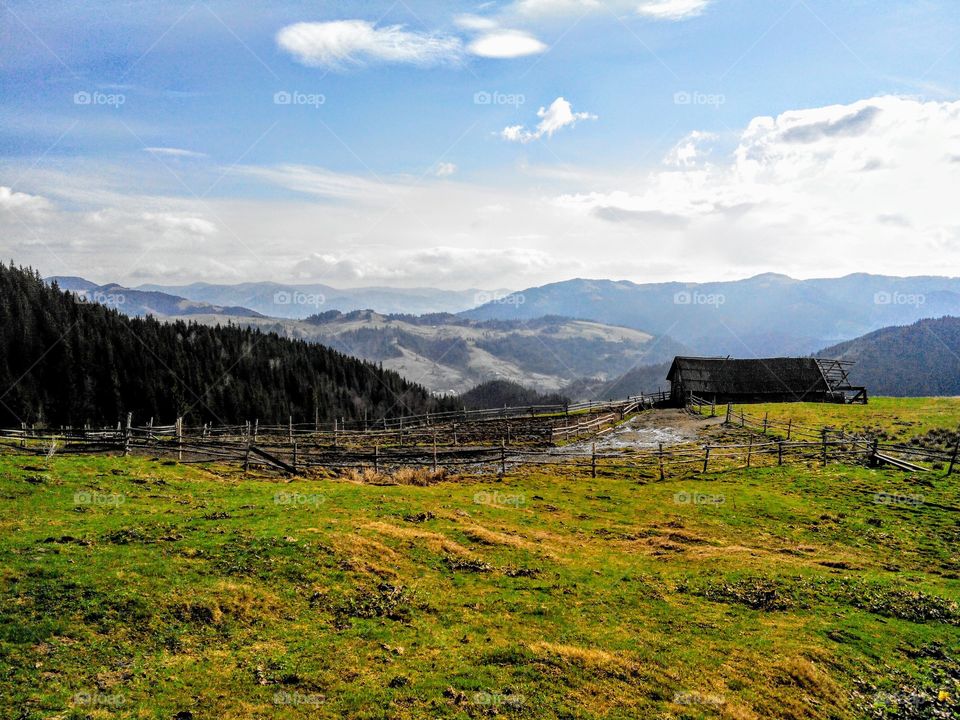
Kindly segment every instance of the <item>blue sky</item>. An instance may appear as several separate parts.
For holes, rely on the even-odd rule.
[[[960,256],[960,223],[948,194],[918,190],[926,181],[942,189],[956,180],[960,9],[953,2],[873,0],[519,0],[499,3],[371,2],[249,4],[232,2],[8,2],[0,12],[0,220],[5,254],[50,274],[76,274],[120,282],[306,280],[351,286],[372,284],[519,287],[580,275],[645,280],[729,278],[773,269],[798,276],[831,275],[856,270],[946,273]],[[837,258],[828,268],[810,259],[816,248]]]

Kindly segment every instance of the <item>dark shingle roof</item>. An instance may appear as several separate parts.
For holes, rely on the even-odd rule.
[[[815,358],[784,358],[744,359],[676,357],[667,376],[672,383],[682,378],[683,389],[694,394],[708,394],[713,393],[731,395],[793,394],[799,396],[817,392],[827,392],[829,387]]]

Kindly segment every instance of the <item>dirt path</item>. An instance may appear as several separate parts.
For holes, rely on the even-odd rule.
[[[667,409],[644,412],[597,439],[596,444],[597,450],[606,452],[633,449],[656,448],[661,442],[666,446],[696,442],[714,434],[725,418],[699,418],[679,409]],[[590,454],[594,440],[585,440],[556,449],[556,454]]]

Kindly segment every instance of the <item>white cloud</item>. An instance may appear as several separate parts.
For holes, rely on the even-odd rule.
[[[336,67],[370,61],[413,64],[425,66],[457,62],[462,55],[462,43],[458,37],[409,31],[398,25],[376,27],[366,20],[343,20],[330,22],[301,22],[281,28],[276,37],[277,43],[301,63],[310,66]]]
[[[318,167],[294,165],[283,165],[270,167],[240,167],[236,171],[300,193],[330,199],[364,201],[373,201],[401,194],[407,190],[403,182],[389,180],[369,179],[355,175],[334,172]]]
[[[548,108],[542,107],[538,111],[537,115],[541,120],[533,131],[528,130],[522,125],[509,126],[500,133],[503,138],[509,141],[526,143],[546,136],[550,137],[556,132],[564,127],[571,126],[582,120],[597,119],[597,116],[587,112],[573,112],[571,103],[562,97],[558,97]]]
[[[462,14],[454,18],[454,24],[463,29],[473,31],[488,31],[498,28],[498,23],[495,19],[471,14]]]
[[[674,234],[678,253],[683,247],[696,248],[703,261],[755,269],[772,266],[801,276],[828,273],[814,258],[832,257],[829,274],[869,269],[875,272],[928,272],[960,262],[960,208],[951,195],[960,182],[960,165],[950,158],[960,146],[960,102],[938,103],[886,96],[843,105],[788,111],[776,117],[755,117],[744,130],[728,162],[705,164],[697,162],[708,136],[701,134],[680,143],[666,159],[680,168],[653,172],[628,187],[557,196],[554,204],[576,214],[593,216],[610,222],[626,218],[652,218],[654,212],[685,221],[682,236]],[[928,260],[938,256],[936,266]]]
[[[47,199],[41,196],[15,191],[10,187],[0,185],[0,212],[7,211],[37,213],[48,209],[52,206]]]
[[[206,154],[185,149],[170,147],[147,147],[143,149],[150,154],[184,158],[202,158],[207,157]]]
[[[649,0],[640,4],[636,11],[642,15],[659,20],[680,20],[700,15],[706,8],[712,0]]]
[[[438,177],[449,177],[456,173],[457,169],[456,164],[448,162],[439,162],[434,169],[434,174]]]
[[[716,134],[694,131],[673,147],[664,160],[664,164],[687,168],[695,166],[701,159],[710,153],[710,149],[704,150],[703,146],[708,143],[717,139]]]
[[[545,44],[531,34],[517,30],[495,30],[482,35],[469,44],[467,49],[472,54],[480,57],[500,59],[508,59],[543,53],[548,48]]]

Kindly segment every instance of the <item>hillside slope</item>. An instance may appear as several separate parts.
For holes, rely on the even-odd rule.
[[[883,328],[859,338],[824,349],[819,354],[825,357],[834,357],[856,361],[850,378],[854,383],[865,385],[872,395],[907,396],[960,396],[960,317],[943,317],[938,319],[921,320],[911,325]]]
[[[0,427],[18,427],[21,421],[53,424],[114,423],[128,410],[142,423],[151,417],[167,424],[180,414],[190,422],[236,423],[254,419],[280,423],[292,415],[297,422],[313,421],[316,410],[322,420],[421,412],[450,405],[431,397],[424,388],[406,381],[397,374],[326,348],[240,327],[210,327],[182,322],[162,323],[152,318],[130,318],[45,284],[39,276],[22,269],[0,267]]]
[[[341,312],[331,311],[305,320],[243,319],[245,325],[312,342],[320,342],[345,353],[383,365],[440,393],[461,393],[488,380],[506,380],[522,384],[540,392],[556,392],[578,377],[591,377],[606,380],[618,376],[638,364],[661,362],[685,350],[669,338],[655,338],[647,333],[632,329],[555,317],[521,321],[473,321],[451,314],[420,315],[383,315],[370,311]],[[216,317],[196,316],[197,321],[211,324],[221,321]]]

